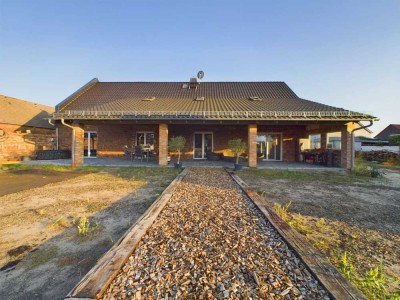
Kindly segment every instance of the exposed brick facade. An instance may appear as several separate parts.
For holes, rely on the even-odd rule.
[[[7,124],[0,124],[0,129],[4,132],[0,136],[0,161],[10,161],[20,160],[26,156],[34,158],[37,150],[52,150],[56,148],[56,133],[55,129],[50,129]]]
[[[166,166],[168,163],[168,125],[166,124],[159,124],[159,151],[159,165],[162,166]]]
[[[353,123],[349,123],[342,126],[341,135],[341,166],[342,168],[351,169],[352,167],[352,162],[351,164],[352,156],[352,146],[351,131],[356,127]]]
[[[321,133],[321,140],[322,144],[326,144],[326,133],[329,132],[341,131],[349,127],[338,124],[332,125],[255,125],[239,124],[235,125],[221,124],[166,124],[162,125],[156,124],[138,124],[110,123],[101,122],[83,126],[85,131],[93,131],[97,132],[97,154],[99,157],[120,156],[124,156],[123,146],[133,147],[136,143],[136,136],[138,132],[154,132],[154,146],[160,165],[166,165],[167,154],[159,152],[166,150],[166,145],[168,138],[181,135],[186,138],[186,143],[182,155],[182,159],[193,159],[194,134],[204,132],[213,134],[213,152],[222,153],[226,156],[233,156],[233,154],[228,148],[228,140],[235,138],[240,138],[255,147],[257,145],[249,141],[249,132],[256,131],[253,135],[252,140],[259,134],[268,133],[282,133],[282,160],[290,162],[298,161],[300,152],[299,139],[308,137],[309,133]],[[59,124],[59,141],[60,149],[71,149],[71,129]],[[346,146],[342,146],[341,157],[341,167],[349,167],[351,153],[349,147],[350,144],[345,142]],[[250,155],[249,166],[256,166],[256,161]],[[170,153],[173,162],[175,159],[175,153]],[[161,137],[160,132],[168,133]],[[163,143],[164,147],[159,147],[160,143]],[[347,130],[345,136],[349,139]],[[247,152],[251,151],[251,146]]]
[[[72,151],[73,158],[73,162],[72,167],[78,166],[82,166],[84,162],[83,158],[84,152],[84,125],[82,124],[72,124],[75,130],[75,145],[73,153]]]
[[[257,125],[255,124],[249,124],[248,127],[248,166],[251,167],[257,167]]]

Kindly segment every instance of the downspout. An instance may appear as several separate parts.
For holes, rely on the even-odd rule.
[[[59,150],[59,134],[57,126],[55,129],[56,129],[56,150]],[[55,127],[55,124],[51,122],[53,121],[49,118],[48,121],[49,124]]]
[[[75,149],[75,128],[72,126],[64,122],[64,118],[61,118],[61,122],[63,125],[72,129],[72,147],[71,154],[72,162],[71,167],[74,168],[76,167],[75,159],[74,155]]]
[[[375,119],[368,121],[371,123],[368,125],[356,128],[351,131],[351,171],[354,171],[355,167],[355,153],[354,136],[354,132],[358,130],[364,129],[370,127],[374,124],[373,121],[379,121],[379,119]]]

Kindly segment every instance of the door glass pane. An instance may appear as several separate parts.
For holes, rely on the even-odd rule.
[[[274,137],[274,142],[275,160],[281,160],[281,147],[282,142],[281,139],[281,135],[279,134],[275,134]]]
[[[150,150],[154,150],[154,133],[152,132],[148,133],[146,133],[145,138],[146,136],[145,142],[146,148],[149,148]]]
[[[203,135],[201,134],[195,134],[194,137],[194,158],[202,158],[202,141]]]
[[[257,138],[257,157],[263,159],[267,158],[266,157],[266,136],[264,135],[258,135]]]
[[[205,158],[207,153],[212,151],[212,134],[204,134],[204,149],[203,158]]]
[[[95,157],[97,154],[97,133],[93,132],[91,133],[90,134],[90,155],[91,157]]]
[[[88,132],[85,132],[84,135],[84,156],[86,156],[87,158],[88,154]]]

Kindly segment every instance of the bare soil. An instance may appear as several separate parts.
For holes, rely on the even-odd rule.
[[[27,170],[12,170],[4,172],[0,172],[0,196],[38,187],[51,183],[63,181],[77,176],[82,175],[82,172],[58,172],[36,169],[29,169]]]
[[[238,172],[239,176],[248,184],[250,188],[262,194],[270,204],[278,203],[285,206],[290,200],[292,203],[288,210],[298,230],[308,238],[319,251],[325,255],[339,268],[340,262],[339,258],[346,252],[356,271],[363,276],[370,268],[374,268],[382,262],[384,273],[387,279],[385,283],[387,289],[393,292],[398,289],[400,272],[400,169],[385,169],[386,176],[378,179],[359,177],[346,172],[258,170],[246,170]]]
[[[102,168],[100,172],[87,174],[81,173],[52,172],[51,180],[64,180],[43,185],[44,172],[36,170],[25,174],[40,187],[24,189],[18,192],[0,196],[0,299],[62,299],[90,269],[101,255],[107,251],[118,239],[145,211],[172,180],[176,175],[176,170],[168,168]],[[17,175],[12,171],[2,171],[0,178],[10,178],[9,185],[22,189],[22,184],[14,182],[13,176],[24,176],[22,172]],[[84,235],[78,233],[77,227],[82,217],[87,217],[90,223],[88,233]]]

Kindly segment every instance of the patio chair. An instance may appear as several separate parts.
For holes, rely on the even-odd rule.
[[[133,151],[132,151],[126,146],[123,147],[124,152],[124,156],[128,158],[130,158],[131,162],[133,159],[133,155],[134,155]]]
[[[134,151],[134,157],[135,159],[139,159],[143,160],[144,156],[142,149],[140,145],[136,145],[138,146],[135,146]]]

